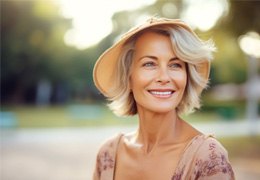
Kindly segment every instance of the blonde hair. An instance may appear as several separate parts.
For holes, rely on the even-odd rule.
[[[200,65],[206,61],[211,61],[213,57],[212,52],[216,50],[212,41],[203,41],[194,34],[184,28],[177,25],[175,26],[170,26],[164,25],[162,26],[157,26],[146,29],[138,33],[131,38],[125,43],[123,47],[119,58],[119,62],[117,68],[114,73],[116,73],[115,80],[116,84],[111,92],[113,92],[108,99],[110,100],[109,107],[116,115],[121,116],[126,116],[138,114],[135,100],[131,91],[129,87],[130,71],[132,63],[132,58],[134,53],[135,45],[136,40],[145,32],[150,31],[164,35],[170,37],[172,43],[173,51],[177,57],[186,63],[187,70],[187,76],[188,76],[186,88],[181,101],[177,108],[178,114],[189,113],[193,112],[195,109],[200,109],[200,97],[202,90],[206,88],[208,83],[208,78],[206,79],[199,73]]]

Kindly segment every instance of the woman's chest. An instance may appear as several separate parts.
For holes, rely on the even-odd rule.
[[[170,147],[158,150],[157,152],[152,152],[149,154],[145,154],[140,150],[135,150],[120,148],[117,154],[115,173],[115,180],[121,179],[128,180],[132,179],[139,180],[147,179],[152,180],[171,179],[174,174],[176,168],[183,152],[183,147],[179,146],[178,148],[174,147]]]

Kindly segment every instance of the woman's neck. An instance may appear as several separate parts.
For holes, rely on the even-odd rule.
[[[167,113],[155,113],[147,111],[140,111],[138,112],[139,116],[139,128],[138,130],[136,139],[138,143],[139,144],[143,147],[144,153],[148,154],[153,151],[156,147],[167,144],[175,142],[177,142],[180,137],[180,133],[182,125],[182,121],[179,118],[175,110]]]

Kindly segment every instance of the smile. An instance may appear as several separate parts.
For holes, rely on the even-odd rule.
[[[157,97],[160,97],[167,98],[169,97],[175,92],[170,90],[168,91],[163,90],[165,91],[163,91],[152,90],[148,91],[149,93]]]

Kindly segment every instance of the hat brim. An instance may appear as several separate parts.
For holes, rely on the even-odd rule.
[[[141,31],[154,26],[163,25],[169,25],[180,26],[184,28],[192,33],[196,36],[196,35],[189,26],[188,26],[182,21],[178,19],[167,19],[163,18],[157,19],[152,18],[143,24],[130,30],[122,36],[122,38],[102,54],[97,61],[94,67],[93,74],[94,83],[99,90],[104,96],[109,97],[111,90],[115,85],[115,73],[114,73],[117,66],[117,64],[122,48],[126,41],[134,35]],[[199,70],[200,74],[205,78],[208,79],[209,73],[210,64],[207,60],[200,65]]]

